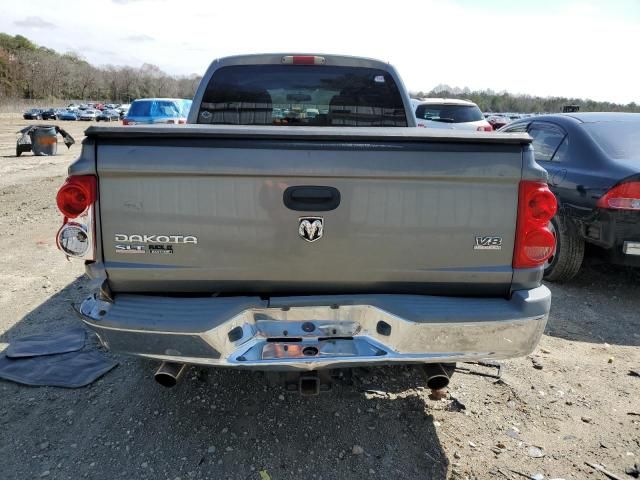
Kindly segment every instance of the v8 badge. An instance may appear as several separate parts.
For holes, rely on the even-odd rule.
[[[498,236],[476,236],[475,241],[474,250],[501,250],[502,244],[502,237]]]

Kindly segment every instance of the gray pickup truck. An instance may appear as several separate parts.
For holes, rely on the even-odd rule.
[[[547,188],[545,171],[535,163],[529,135],[416,129],[408,96],[395,70],[388,63],[353,57],[306,55],[249,55],[213,61],[196,93],[187,126],[90,127],[79,159],[69,167],[69,177],[58,193],[57,203],[65,218],[56,240],[65,255],[84,259],[88,276],[95,280],[96,292],[77,307],[78,314],[109,350],[163,361],[156,377],[164,385],[173,385],[187,364],[284,372],[303,393],[316,393],[325,386],[326,371],[357,366],[424,364],[430,389],[447,386],[454,362],[509,358],[531,353],[543,332],[550,307],[550,291],[541,284],[544,262],[552,252],[555,239],[546,226],[556,210],[555,198]]]

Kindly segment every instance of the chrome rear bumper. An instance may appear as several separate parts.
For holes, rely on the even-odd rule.
[[[84,322],[97,333],[103,344],[113,351],[173,362],[263,370],[311,370],[380,364],[431,363],[500,359],[526,355],[535,348],[543,332],[548,316],[551,294],[545,286],[515,292],[510,299],[441,297],[409,295],[364,295],[272,298],[268,301],[250,297],[204,298],[177,298],[125,294],[116,296],[114,302],[103,301],[94,296],[87,298],[77,311]]]

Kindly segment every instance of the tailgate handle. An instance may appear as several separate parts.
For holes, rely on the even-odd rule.
[[[339,206],[341,197],[339,192],[336,188],[328,186],[290,186],[284,192],[283,197],[283,201],[286,207],[292,210],[299,211],[329,211],[333,210]]]

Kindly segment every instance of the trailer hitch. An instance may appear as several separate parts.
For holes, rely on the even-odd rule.
[[[331,372],[322,370],[320,371],[313,371],[301,373],[291,372],[284,373],[284,382],[286,391],[297,392],[304,396],[314,396],[318,395],[322,392],[327,392],[331,390],[333,382]]]

